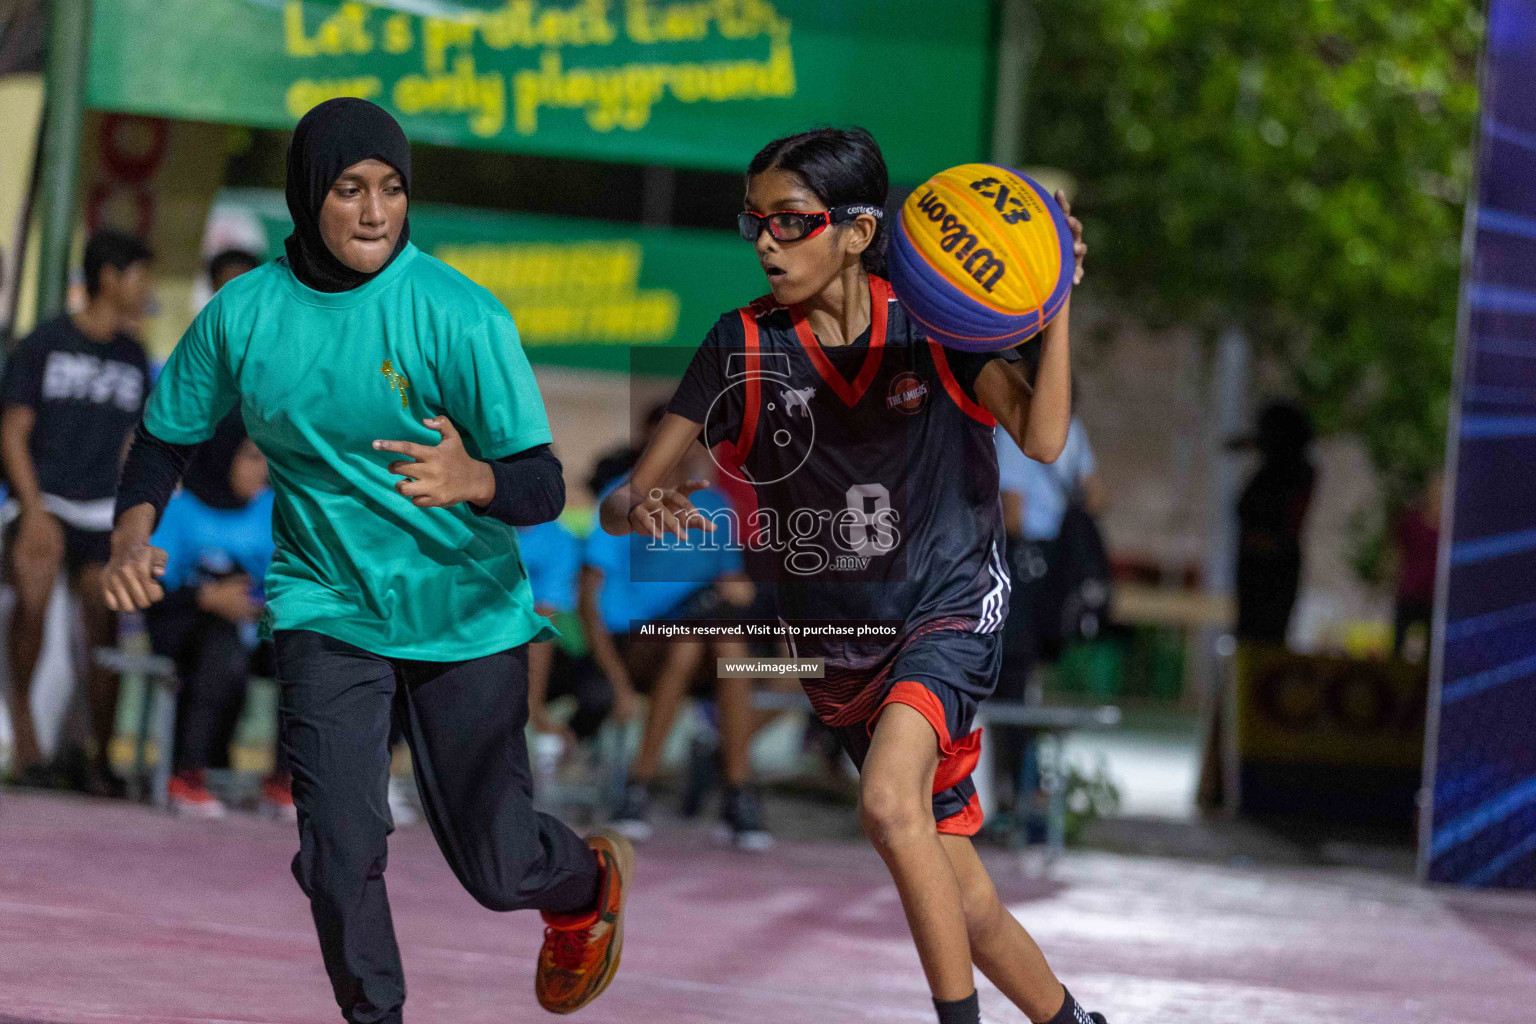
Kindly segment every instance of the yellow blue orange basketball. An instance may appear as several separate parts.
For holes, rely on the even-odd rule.
[[[973,351],[994,351],[1015,345],[1037,334],[1060,310],[1070,292],[1074,267],[1073,238],[1064,212],[1041,185],[1024,174],[1004,167],[978,163],[953,167],[936,175],[910,194],[897,216],[888,254],[889,278],[905,310],[933,339],[946,346]]]

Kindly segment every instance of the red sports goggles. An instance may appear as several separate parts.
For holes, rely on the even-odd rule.
[[[870,204],[847,204],[830,210],[817,212],[783,211],[767,214],[744,211],[738,214],[738,226],[742,239],[753,244],[757,241],[765,227],[774,239],[781,242],[805,240],[822,232],[830,225],[850,221],[862,215],[869,215],[879,220],[883,219],[884,208]]]

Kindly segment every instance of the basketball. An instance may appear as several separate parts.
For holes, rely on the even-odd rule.
[[[973,351],[996,351],[1021,343],[1039,332],[1059,312],[1070,291],[1074,269],[1073,238],[1065,214],[1042,186],[1024,174],[1003,167],[979,163],[956,166],[934,176],[910,194],[897,216],[888,259],[890,280],[897,297],[910,316],[935,340],[949,347]]]

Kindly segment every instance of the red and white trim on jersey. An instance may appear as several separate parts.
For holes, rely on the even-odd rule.
[[[878,373],[885,346],[890,302],[894,300],[889,283],[883,279],[871,275],[869,279],[871,302],[871,318],[870,341],[863,363],[856,378],[851,382],[842,377],[824,353],[800,306],[789,307],[797,337],[820,375],[846,405],[852,407],[859,402]]]
[[[946,391],[958,407],[974,420],[988,427],[996,427],[996,420],[986,409],[968,397],[949,367],[943,346],[928,337],[928,342],[936,368]]]
[[[746,369],[745,400],[740,434],[734,445],[734,457],[738,466],[746,462],[756,434],[761,398],[760,339],[757,316],[766,314],[754,312],[763,299],[759,299],[753,305],[739,310],[745,331],[745,365]]]

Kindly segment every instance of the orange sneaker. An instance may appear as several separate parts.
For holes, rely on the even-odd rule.
[[[569,1014],[587,1005],[605,990],[618,970],[623,942],[623,912],[635,865],[635,852],[628,838],[604,828],[587,839],[599,860],[602,876],[597,910],[581,915],[543,915],[547,927],[536,974],[536,995],[541,1006],[552,1013]]]
[[[217,819],[226,815],[226,806],[206,788],[204,772],[200,770],[187,770],[172,775],[168,782],[167,797],[169,807],[177,816],[205,819]]]

